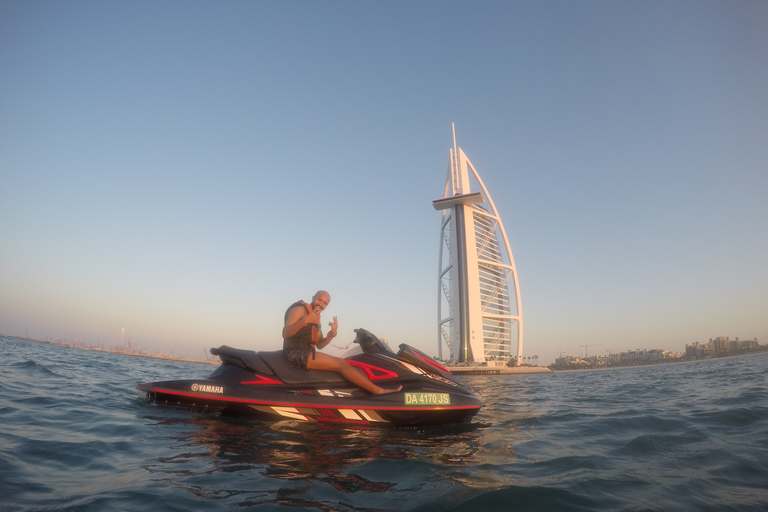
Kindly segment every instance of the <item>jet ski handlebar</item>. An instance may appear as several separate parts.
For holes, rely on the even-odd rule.
[[[362,328],[354,329],[356,336],[353,342],[359,344],[364,352],[377,352],[394,354],[394,352],[381,340],[370,332]]]

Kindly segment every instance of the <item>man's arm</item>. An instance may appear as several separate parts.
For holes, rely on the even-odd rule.
[[[324,337],[326,338],[321,338],[318,342],[316,346],[318,349],[322,349],[337,335],[338,323],[337,318],[335,315],[333,318],[333,322],[329,322],[329,326],[331,326],[331,331]]]

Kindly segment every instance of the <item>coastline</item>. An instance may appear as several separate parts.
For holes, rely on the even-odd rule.
[[[751,353],[727,355],[697,359],[691,359],[645,364],[589,368],[559,369],[553,369],[549,367],[538,366],[504,367],[471,366],[461,367],[446,367],[447,370],[456,375],[484,375],[488,376],[518,374],[516,375],[539,374],[550,374],[570,372],[600,371],[668,365],[685,364],[729,358],[748,357],[768,353],[768,351],[760,351]],[[22,340],[71,348],[154,359],[206,364],[218,366],[222,363],[218,360],[205,360],[171,356],[164,354],[151,354],[139,353],[80,346],[67,343],[41,340],[20,336],[16,336],[0,333],[0,336]]]
[[[44,340],[40,340],[19,336],[8,335],[0,333],[0,336],[39,343],[48,344],[71,348],[146,358],[204,364],[215,365],[220,365],[220,360],[206,360],[194,359],[171,356],[163,354],[148,354],[122,351],[118,350],[109,350],[93,347],[84,347],[61,342],[55,342]],[[547,367],[533,367],[529,366],[517,367],[481,367],[450,367],[446,368],[453,374],[458,375],[489,375],[522,374],[555,373]]]
[[[768,351],[758,351],[749,353],[718,356],[698,359],[687,359],[676,361],[671,361],[647,364],[643,364],[620,366],[601,367],[576,369],[553,369],[552,373],[578,372],[611,370],[624,369],[670,365],[685,364],[710,361],[714,360],[755,356],[768,353]]]
[[[0,333],[0,336],[39,343],[77,349],[95,351],[113,354],[117,354],[129,356],[166,360],[216,365],[220,365],[220,361],[216,360],[202,360],[171,356],[164,354],[147,354],[143,353],[127,352],[119,350],[110,350],[93,347],[86,347],[65,343],[34,339],[21,336],[15,336]]]
[[[554,373],[550,368],[537,366],[507,367],[467,366],[465,367],[445,367],[449,372],[456,375],[495,375],[518,374],[531,374]]]

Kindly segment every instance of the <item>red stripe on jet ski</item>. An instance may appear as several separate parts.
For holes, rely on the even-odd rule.
[[[240,383],[242,384],[283,384],[283,382],[272,379],[263,376],[257,375],[253,375],[256,377],[261,380],[248,381],[244,381]]]
[[[397,378],[398,376],[396,372],[376,366],[354,360],[346,360],[351,364],[363,370],[366,374],[369,380],[383,379],[388,378]],[[376,371],[382,373],[380,374],[373,373]]]
[[[451,374],[451,372],[447,369],[434,361],[424,357],[417,353],[412,351],[411,354],[415,355],[427,363],[437,368],[446,373]]]
[[[212,400],[224,402],[232,402],[250,404],[262,404],[271,406],[316,408],[318,404],[297,403],[273,401],[248,399],[229,398],[168,390],[159,388],[151,388],[151,392]],[[379,406],[357,405],[352,406],[348,404],[344,406],[336,407],[323,406],[327,408],[336,410],[341,409],[382,410],[406,410],[410,411],[425,410],[430,410],[434,411],[443,410],[455,410],[480,409],[481,405],[449,406],[430,407],[418,406]]]

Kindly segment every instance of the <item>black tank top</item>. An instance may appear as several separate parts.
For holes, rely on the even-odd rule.
[[[284,339],[284,343],[283,348],[291,350],[294,349],[303,349],[314,350],[314,345],[312,342],[312,328],[315,327],[318,333],[318,337],[322,337],[319,327],[319,324],[307,324],[300,329],[297,333],[290,337]],[[302,301],[297,301],[288,308],[284,316],[284,324],[287,322],[288,316],[291,310],[297,307],[301,306],[309,312],[310,305]]]

